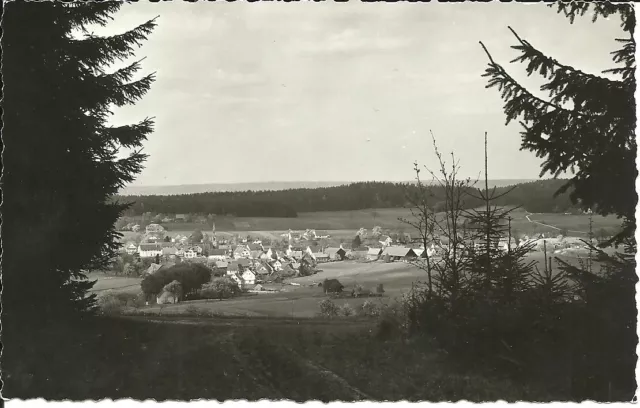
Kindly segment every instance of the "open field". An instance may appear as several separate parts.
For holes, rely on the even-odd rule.
[[[308,229],[313,229],[325,231],[335,239],[351,240],[358,229],[362,227],[369,229],[377,225],[383,228],[397,231],[414,232],[413,228],[397,219],[411,216],[409,209],[399,208],[393,209],[378,209],[347,211],[300,213],[297,218],[239,217],[216,217],[216,232],[222,236],[229,234],[237,234],[241,236],[264,237],[272,239],[282,239],[281,234],[290,229],[298,231]],[[551,213],[531,214],[519,209],[512,212],[512,229],[516,235],[539,233],[550,233],[556,235],[563,229],[570,230],[572,235],[583,236],[589,231],[589,217],[585,215],[570,215]],[[208,231],[212,226],[194,223],[169,223],[164,225],[168,230],[169,235],[188,235],[197,229]],[[616,231],[622,223],[613,216],[605,216],[593,215],[593,229],[595,233],[604,228],[611,232]],[[139,234],[125,231],[123,241],[134,239]],[[529,214],[531,221],[526,219]]]
[[[102,273],[90,273],[87,277],[91,280],[97,280],[90,292],[96,293],[99,296],[109,292],[114,292],[137,293],[140,291],[140,285],[141,279],[139,278],[115,276],[106,276]]]

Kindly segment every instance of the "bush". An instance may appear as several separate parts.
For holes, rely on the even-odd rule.
[[[332,317],[338,316],[339,312],[339,310],[335,303],[328,299],[326,299],[319,302],[320,312],[321,316],[327,317],[331,318]]]
[[[215,278],[209,283],[205,284],[199,292],[201,298],[206,299],[225,299],[234,297],[240,295],[242,292],[240,288],[235,281],[227,277]]]
[[[108,293],[99,297],[97,302],[98,308],[101,313],[110,315],[115,314],[120,314],[124,308],[121,301],[115,293]]]
[[[349,317],[354,315],[355,314],[355,310],[354,309],[349,303],[344,303],[339,309],[339,315],[345,317]]]
[[[359,314],[366,317],[379,317],[382,311],[382,307],[369,300],[366,300],[359,309]]]

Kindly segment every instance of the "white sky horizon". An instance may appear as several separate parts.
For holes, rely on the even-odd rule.
[[[95,30],[96,34],[119,34],[157,16],[158,26],[131,60],[144,58],[141,75],[156,71],[157,79],[148,94],[134,106],[117,109],[112,124],[134,123],[150,116],[156,117],[155,131],[144,145],[144,152],[150,155],[143,171],[131,186],[162,186],[166,185],[369,180],[412,181],[414,160],[437,170],[430,132],[434,133],[445,160],[453,150],[465,176],[476,177],[484,168],[482,149],[485,130],[489,136],[489,179],[538,179],[542,160],[529,151],[520,151],[520,127],[517,121],[507,126],[498,89],[484,89],[488,79],[481,77],[489,61],[477,41],[483,41],[498,63],[535,93],[541,82],[526,76],[525,66],[508,62],[519,54],[509,47],[517,43],[507,25],[540,50],[566,64],[594,74],[613,66],[609,52],[617,48],[614,38],[623,36],[617,17],[592,23],[589,16],[577,18],[574,24],[543,4],[485,3],[442,4],[398,3],[242,3],[200,2],[142,3],[124,4],[108,27]]]

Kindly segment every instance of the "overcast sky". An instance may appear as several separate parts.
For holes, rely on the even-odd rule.
[[[617,17],[592,23],[587,16],[571,25],[565,17],[542,5],[491,3],[448,4],[386,3],[265,3],[187,2],[154,3],[142,2],[123,6],[107,29],[95,33],[120,33],[158,15],[158,27],[136,54],[137,58],[146,57],[143,66],[145,73],[157,71],[157,80],[145,98],[136,105],[116,111],[113,124],[136,122],[147,116],[156,116],[156,129],[144,146],[150,157],[134,185],[159,185],[280,181],[313,181],[410,180],[414,160],[435,168],[429,130],[433,130],[442,153],[456,152],[465,175],[473,176],[482,170],[483,133],[489,132],[490,179],[538,178],[541,161],[532,152],[520,151],[519,124],[506,125],[498,91],[485,88],[486,78],[481,77],[488,60],[477,41],[482,40],[495,58],[517,78],[527,78],[523,65],[507,63],[518,54],[509,48],[516,41],[506,26],[511,25],[521,37],[563,62],[594,74],[612,66],[609,52],[617,48],[613,38],[622,34]]]

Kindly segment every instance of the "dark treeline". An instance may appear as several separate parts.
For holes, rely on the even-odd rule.
[[[384,182],[361,182],[342,186],[308,189],[294,189],[275,191],[218,192],[165,196],[158,195],[144,196],[120,196],[118,200],[133,203],[125,215],[131,216],[140,215],[146,212],[169,214],[183,213],[265,217],[296,217],[298,212],[339,211],[357,210],[372,208],[396,208],[409,205],[406,197],[416,188],[413,184]],[[550,179],[520,184],[514,187],[503,187],[495,189],[498,194],[513,188],[513,191],[497,200],[497,205],[521,206],[526,210],[532,212],[565,212],[577,208],[572,203],[567,193],[554,197],[555,192],[567,181]],[[431,201],[438,212],[444,205],[444,189],[433,185],[433,197]],[[466,207],[473,208],[482,203],[469,195],[465,201]]]

